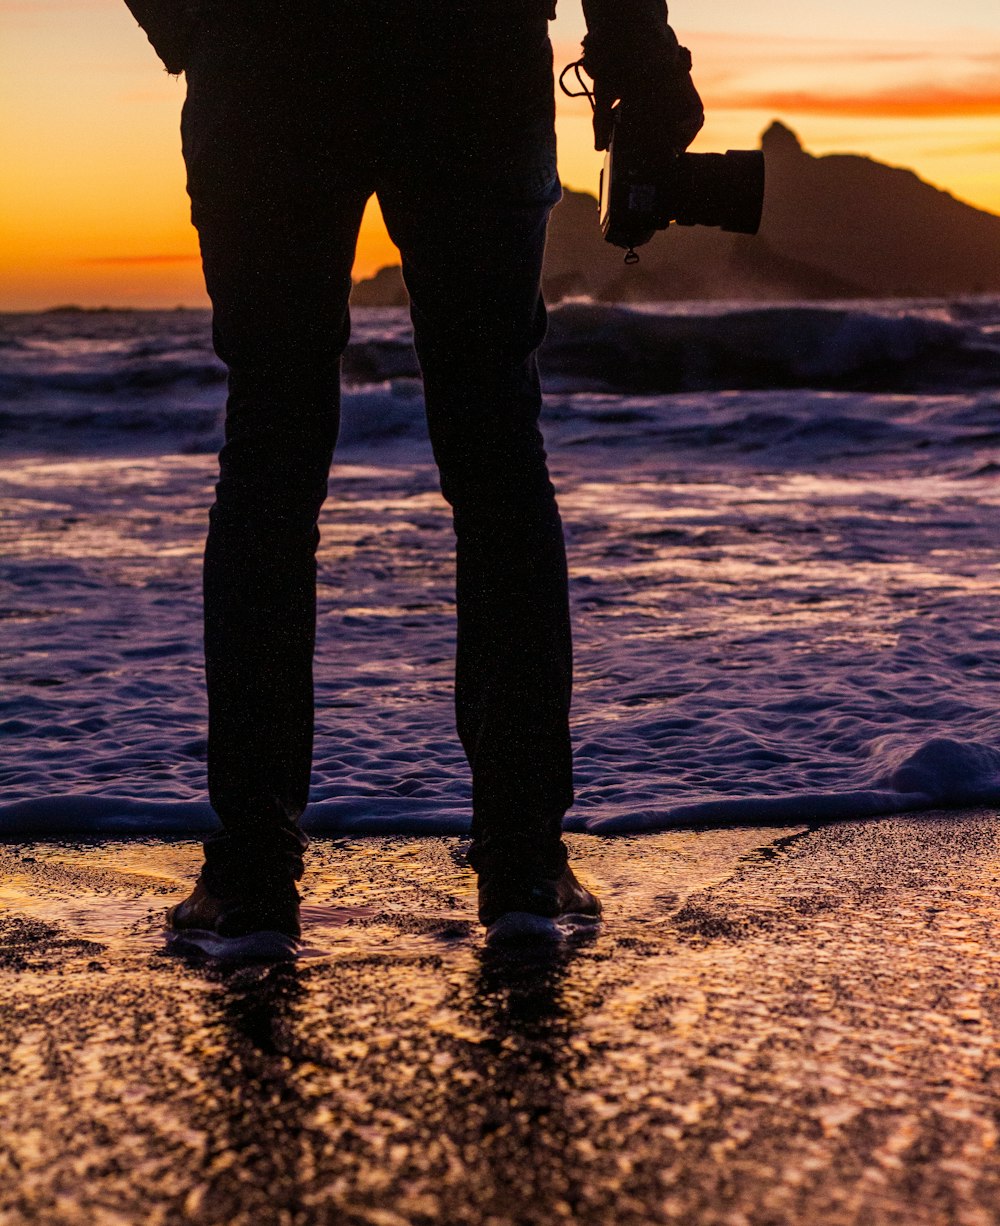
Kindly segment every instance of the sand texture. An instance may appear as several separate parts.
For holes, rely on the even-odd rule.
[[[1000,927],[997,817],[986,812],[827,826],[571,840],[577,864],[608,902],[608,919],[594,941],[537,957],[486,952],[473,923],[472,882],[454,838],[317,840],[307,885],[307,955],[291,967],[222,970],[164,954],[156,917],[197,863],[196,845],[131,842],[9,845],[3,852],[5,917],[0,923],[0,1220],[7,1226],[125,1223],[386,1226],[682,1223],[686,1226],[988,1226],[999,1221]]]

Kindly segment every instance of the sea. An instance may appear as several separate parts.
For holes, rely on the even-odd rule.
[[[552,309],[543,359],[545,433],[567,533],[576,646],[574,722],[577,798],[566,828],[609,836],[686,826],[813,822],[1000,803],[1000,298],[936,301],[605,305],[571,301]],[[215,824],[205,793],[205,725],[200,616],[201,557],[224,413],[225,373],[212,351],[207,311],[59,310],[0,318],[0,837],[203,833]],[[469,819],[469,774],[453,730],[451,686],[454,645],[452,529],[425,435],[421,386],[405,310],[357,309],[344,366],[344,422],[320,529],[316,751],[307,829],[339,834],[463,833]]]

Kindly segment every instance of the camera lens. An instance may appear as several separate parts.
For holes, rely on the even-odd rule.
[[[685,154],[680,157],[677,223],[683,225],[718,226],[729,232],[756,234],[760,226],[764,192],[764,157],[760,150],[737,151],[731,150],[723,154]]]

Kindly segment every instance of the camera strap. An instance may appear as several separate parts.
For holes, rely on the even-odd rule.
[[[594,93],[582,75],[583,69],[583,58],[568,64],[563,69],[558,79],[560,87],[565,95],[569,97],[587,97],[590,102],[592,110],[596,108]],[[565,79],[572,70],[580,89],[575,91],[568,87]]]

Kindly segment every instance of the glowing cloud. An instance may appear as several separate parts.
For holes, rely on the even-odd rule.
[[[983,117],[1000,115],[1000,88],[994,78],[977,89],[916,83],[905,86],[862,93],[838,93],[803,90],[750,92],[716,95],[716,105],[736,109],[762,110],[785,114],[791,113],[868,118],[928,118]]]

